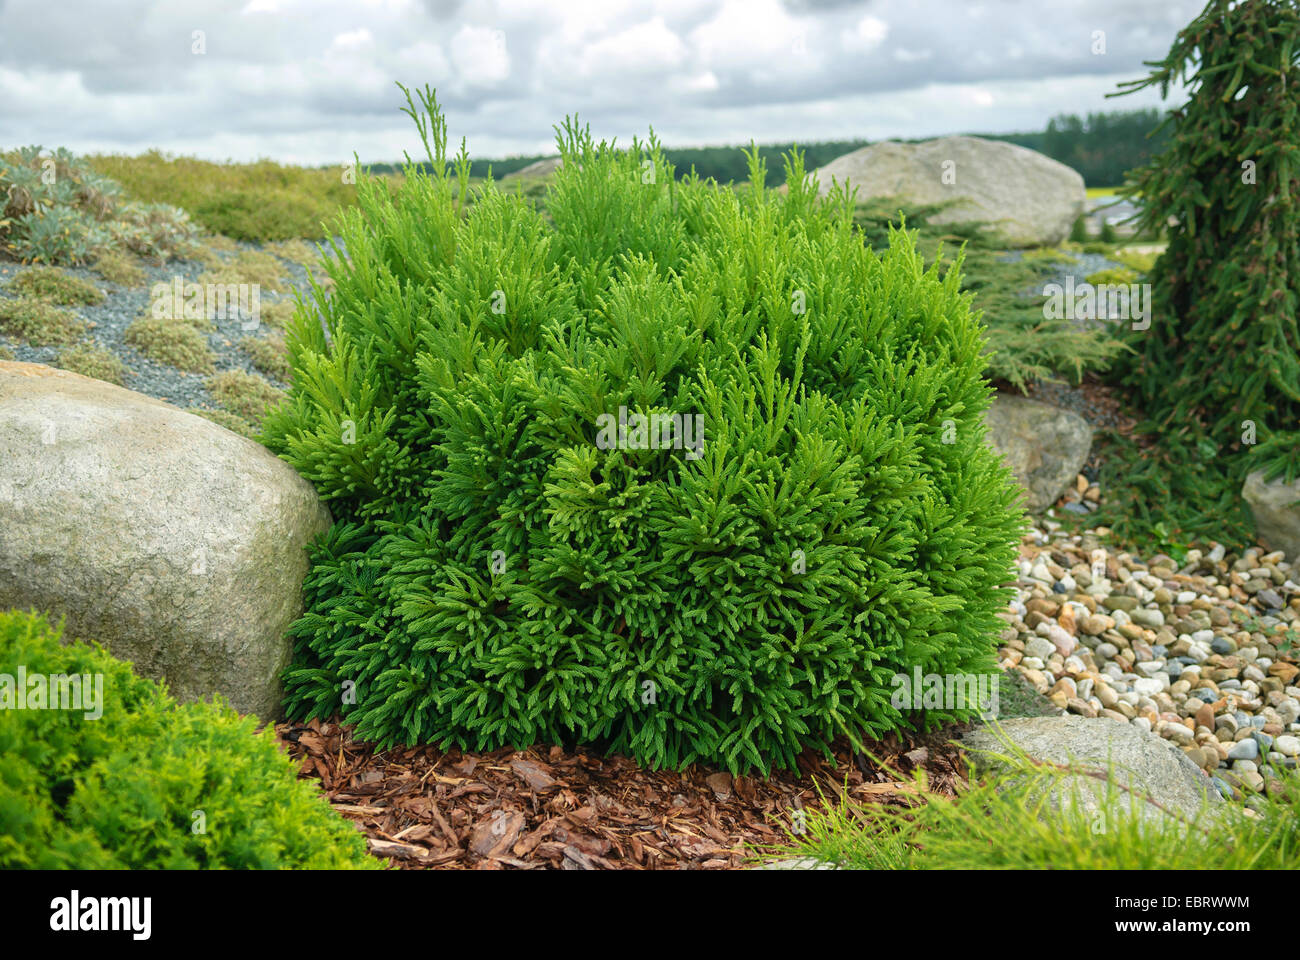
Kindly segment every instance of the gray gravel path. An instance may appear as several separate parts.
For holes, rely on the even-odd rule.
[[[124,384],[127,388],[183,407],[215,407],[205,386],[207,375],[186,372],[146,358],[123,338],[127,327],[149,310],[151,288],[159,282],[171,284],[178,275],[185,282],[195,281],[206,269],[197,261],[178,259],[161,266],[142,265],[148,277],[143,286],[127,287],[109,283],[87,267],[61,267],[68,273],[91,282],[107,294],[99,305],[65,307],[93,325],[86,339],[115,353],[129,370]],[[215,321],[207,340],[215,355],[215,372],[234,369],[266,376],[253,368],[251,359],[238,345],[243,337],[265,332],[243,330],[243,317],[230,316]],[[0,333],[0,346],[7,347],[17,360],[56,366],[62,347],[35,347]],[[5,285],[32,267],[8,260],[0,260],[0,296],[6,295]],[[284,263],[291,285],[307,295],[310,289],[306,269],[296,264]],[[261,292],[263,304],[287,297],[293,293],[273,294]],[[241,244],[243,249],[261,249],[255,244]],[[278,387],[286,385],[268,377]]]

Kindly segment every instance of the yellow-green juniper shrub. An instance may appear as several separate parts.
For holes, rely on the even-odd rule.
[[[158,685],[135,675],[130,665],[113,658],[98,645],[81,642],[61,643],[61,631],[39,614],[16,612],[0,613],[0,673],[16,680],[20,667],[28,677],[76,676],[97,693],[90,710],[17,708],[12,701],[0,713],[0,869],[187,869],[376,868],[357,829],[333,812],[312,782],[297,779],[297,766],[279,748],[269,727],[258,734],[256,717],[242,716],[221,702],[179,705]],[[10,686],[0,696],[17,697]]]

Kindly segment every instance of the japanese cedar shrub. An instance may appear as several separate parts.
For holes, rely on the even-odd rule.
[[[177,704],[166,691],[93,643],[62,642],[61,631],[39,614],[0,611],[0,859],[0,869],[376,868],[357,829],[333,812],[312,783],[297,778],[298,768],[279,748],[270,730],[255,733],[256,721],[220,703]]]
[[[851,222],[852,200],[841,191],[821,203],[797,153],[787,159],[789,194],[767,192],[756,154],[751,188],[720,188],[690,175],[677,183],[654,138],[621,152],[567,121],[557,134],[563,162],[538,212],[526,198],[485,183],[470,200],[465,151],[448,167],[445,123],[430,92],[408,103],[432,162],[407,165],[401,187],[363,177],[327,268],[335,289],[318,288],[291,323],[291,398],[265,421],[264,441],[315,484],[337,520],[315,551],[287,683],[287,710],[296,718],[336,713],[381,744],[429,742],[472,749],[590,741],[657,767],[706,760],[735,769],[791,765],[802,748],[967,717],[971,710],[904,711],[891,703],[895,673],[988,673],[1020,523],[1008,474],[985,445],[982,331],[953,272],[925,269],[907,233],[896,233],[882,258],[866,248]],[[636,416],[679,414],[678,432],[638,429]],[[703,444],[672,443],[702,422]]]

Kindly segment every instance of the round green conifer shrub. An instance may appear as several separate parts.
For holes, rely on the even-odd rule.
[[[556,136],[563,160],[539,211],[530,198],[485,184],[470,198],[465,150],[448,166],[446,125],[429,90],[407,101],[431,162],[407,165],[401,187],[361,176],[357,203],[338,224],[344,244],[324,265],[335,285],[299,307],[287,339],[294,376],[288,399],[263,422],[263,441],[317,486],[337,521],[314,550],[286,685],[288,713],[301,718],[339,714],[364,737],[386,744],[432,743],[478,749],[545,743],[592,743],[656,767],[706,761],[738,770],[792,765],[801,750],[972,717],[978,704],[907,701],[900,676],[976,677],[990,673],[1022,520],[1009,474],[985,444],[983,331],[954,270],[926,267],[904,231],[878,256],[852,224],[852,198],[839,189],[822,201],[797,152],[787,158],[788,193],[765,191],[763,164],[750,152],[752,187],[742,192],[674,174],[654,137],[621,151],[567,120]]]
[[[96,645],[80,642],[61,644],[61,630],[36,613],[0,612],[0,805],[0,869],[169,869],[372,868],[379,863],[367,854],[363,836],[332,810],[310,782],[297,780],[297,766],[279,748],[270,730],[256,733],[256,721],[216,702],[179,705],[163,690]]]

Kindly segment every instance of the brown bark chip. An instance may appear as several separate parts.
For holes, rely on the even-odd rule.
[[[300,777],[316,779],[335,810],[366,832],[371,852],[398,869],[738,869],[785,843],[796,811],[846,799],[856,803],[915,803],[911,773],[924,769],[930,790],[951,796],[965,774],[956,749],[948,743],[957,730],[908,738],[893,735],[857,754],[844,743],[834,750],[833,763],[810,751],[798,757],[798,771],[734,777],[728,772],[696,764],[681,771],[643,769],[628,757],[543,745],[520,751],[508,749],[479,753],[423,747],[381,750],[353,739],[350,726],[314,720],[306,724],[280,724],[275,729],[283,747],[300,765]]]

